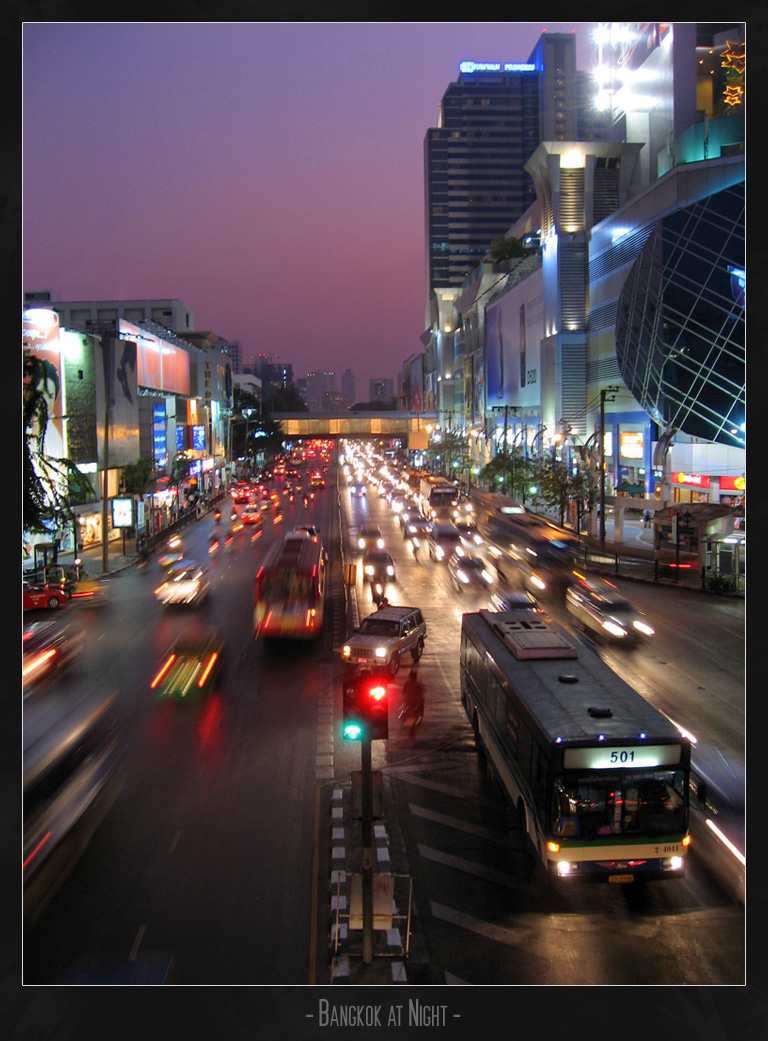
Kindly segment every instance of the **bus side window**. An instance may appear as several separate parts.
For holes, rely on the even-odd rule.
[[[520,770],[524,777],[530,777],[532,765],[531,763],[532,745],[531,735],[526,724],[522,720],[519,724],[519,737],[518,741]]]
[[[546,759],[537,745],[533,744],[531,751],[532,755],[531,770],[531,784],[534,802],[539,807],[543,809],[545,804],[546,782],[547,764]]]

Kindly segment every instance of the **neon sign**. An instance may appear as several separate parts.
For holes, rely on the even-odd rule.
[[[459,66],[460,73],[469,73],[490,71],[495,72],[501,71],[508,72],[529,72],[536,71],[536,65],[532,63],[498,63],[466,61],[462,61]]]

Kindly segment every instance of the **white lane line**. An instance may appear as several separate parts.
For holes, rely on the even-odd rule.
[[[455,798],[470,799],[474,805],[479,804],[498,809],[500,802],[479,796],[470,790],[457,788],[442,784],[417,776],[413,776],[410,772],[410,768],[392,768],[388,770],[388,774],[406,782]],[[415,769],[423,769],[423,767],[416,767]]]
[[[456,926],[483,936],[494,941],[511,946],[517,946],[523,943],[530,944],[530,928],[512,929],[491,924],[459,911],[431,901],[430,906],[433,916]]]
[[[146,929],[146,925],[141,925],[135,939],[129,955],[129,961],[134,961],[136,957]]]
[[[414,815],[433,822],[480,837],[504,846],[513,847],[519,844],[517,837],[513,837],[478,826],[447,815],[439,814],[414,804],[409,804],[410,812]]]
[[[433,861],[514,890],[531,890],[531,884],[523,880],[519,880],[505,873],[441,851],[419,844],[418,849],[420,856]]]

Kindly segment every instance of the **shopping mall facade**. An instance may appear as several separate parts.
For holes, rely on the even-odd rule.
[[[104,509],[105,473],[107,506],[126,500],[121,483],[123,467],[150,456],[154,461],[154,481],[144,496],[135,497],[130,504],[130,528],[141,534],[158,530],[201,497],[217,494],[225,483],[227,422],[232,398],[232,375],[228,357],[218,351],[201,349],[152,322],[137,324],[116,317],[109,331],[93,332],[63,328],[57,311],[49,307],[27,307],[23,313],[23,344],[51,367],[59,391],[49,399],[49,421],[44,438],[47,456],[70,459],[91,480],[95,502],[74,507],[75,523],[52,524],[50,533],[24,533],[26,555],[32,554],[35,543],[59,541],[60,551],[102,543],[105,522],[109,539],[121,534],[113,526],[113,508]],[[184,459],[184,477],[177,482],[171,472],[175,457]]]

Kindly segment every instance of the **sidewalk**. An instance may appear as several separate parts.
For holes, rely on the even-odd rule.
[[[123,538],[122,534],[109,541],[108,551],[107,570],[104,569],[103,554],[103,545],[99,543],[84,548],[78,555],[89,575],[94,578],[108,578],[138,563],[141,558],[136,548],[136,539],[132,536]],[[179,531],[196,522],[195,513],[189,513],[157,534],[160,544],[175,531]],[[75,557],[73,550],[59,552],[57,562],[61,564],[73,564]],[[204,509],[200,519],[204,519],[213,507],[212,504],[208,510]]]

